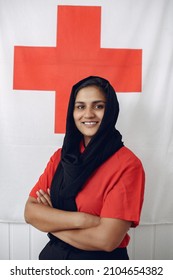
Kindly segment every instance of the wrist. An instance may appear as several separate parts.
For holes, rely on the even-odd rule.
[[[84,229],[94,227],[99,225],[100,221],[100,217],[89,214],[82,212],[78,212],[79,216],[79,225],[78,225],[80,229]]]

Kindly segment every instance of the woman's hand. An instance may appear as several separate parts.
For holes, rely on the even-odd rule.
[[[77,227],[80,228],[88,228],[98,226],[100,222],[100,217],[92,215],[87,213],[81,212],[76,212],[76,213],[78,216],[78,223]],[[37,195],[37,202],[40,204],[47,206],[52,207],[52,205],[50,197],[50,190],[49,188],[47,193],[41,189],[36,193]]]
[[[45,192],[41,189],[40,190],[36,192],[37,196],[37,202],[46,206],[52,207],[52,205],[50,197],[50,190],[49,188],[47,193]]]
[[[100,223],[100,218],[86,213],[73,211],[66,211],[54,208],[52,206],[50,199],[50,192],[47,193],[43,191],[39,190],[37,194],[37,199],[30,196],[27,201],[25,207],[25,211],[24,215],[25,217],[25,221],[40,230],[44,232],[54,232],[63,230],[74,229],[82,229],[86,228],[95,227]]]
[[[77,227],[80,228],[88,228],[98,226],[100,222],[100,217],[92,215],[87,213],[81,212],[76,212],[76,213],[78,216],[78,222]],[[49,188],[47,193],[40,189],[41,190],[37,191],[37,201],[38,203],[46,206],[53,207],[51,202],[50,195],[50,190]]]

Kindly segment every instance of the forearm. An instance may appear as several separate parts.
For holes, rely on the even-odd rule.
[[[123,239],[129,228],[131,224],[131,222],[115,219],[103,218],[102,220],[101,218],[99,225],[86,229],[73,230],[69,230],[57,232],[53,232],[54,235],[62,240],[67,243],[79,249],[92,251],[93,250],[98,250],[110,252],[111,251],[118,247]]]
[[[53,236],[54,235],[65,242],[79,249],[86,250],[90,251],[103,250],[103,246],[102,246],[100,238],[96,237],[94,232],[93,229],[89,228],[91,229],[73,230],[69,230],[56,232],[52,232]]]
[[[76,211],[76,213],[63,211],[36,203],[32,203],[32,205],[28,205],[25,210],[25,218],[26,222],[32,225],[38,229],[45,232],[54,231],[64,230],[67,229],[80,228],[80,227],[82,223],[82,217],[80,217]]]
[[[38,204],[36,200],[34,201],[33,199],[29,198],[29,200],[26,204],[25,211],[25,218],[26,222],[30,224],[40,230],[45,232],[60,231],[60,230],[75,229],[85,228],[97,225],[99,222],[99,217],[93,216],[85,213],[75,212],[65,211],[53,208],[39,203]]]

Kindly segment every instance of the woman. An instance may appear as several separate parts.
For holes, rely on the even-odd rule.
[[[127,148],[123,144],[121,134],[116,130],[115,126],[119,112],[119,106],[115,91],[108,81],[99,77],[92,76],[82,80],[73,86],[70,98],[67,116],[66,132],[62,149],[59,149],[51,158],[44,172],[31,192],[25,208],[25,218],[27,222],[42,231],[47,232],[50,240],[40,254],[39,259],[81,259],[85,260],[92,259],[128,259],[127,246],[129,242],[129,238],[128,231],[130,227],[134,227],[138,226],[143,201],[144,187],[144,171],[140,160]]]

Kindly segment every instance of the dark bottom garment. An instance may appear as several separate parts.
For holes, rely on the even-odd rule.
[[[129,259],[128,255],[127,250],[126,248],[118,248],[112,251],[113,252],[97,251],[91,251],[81,250],[74,247],[62,241],[51,234],[48,234],[50,240],[46,246],[44,247],[39,256],[39,260],[91,260],[127,260]]]

